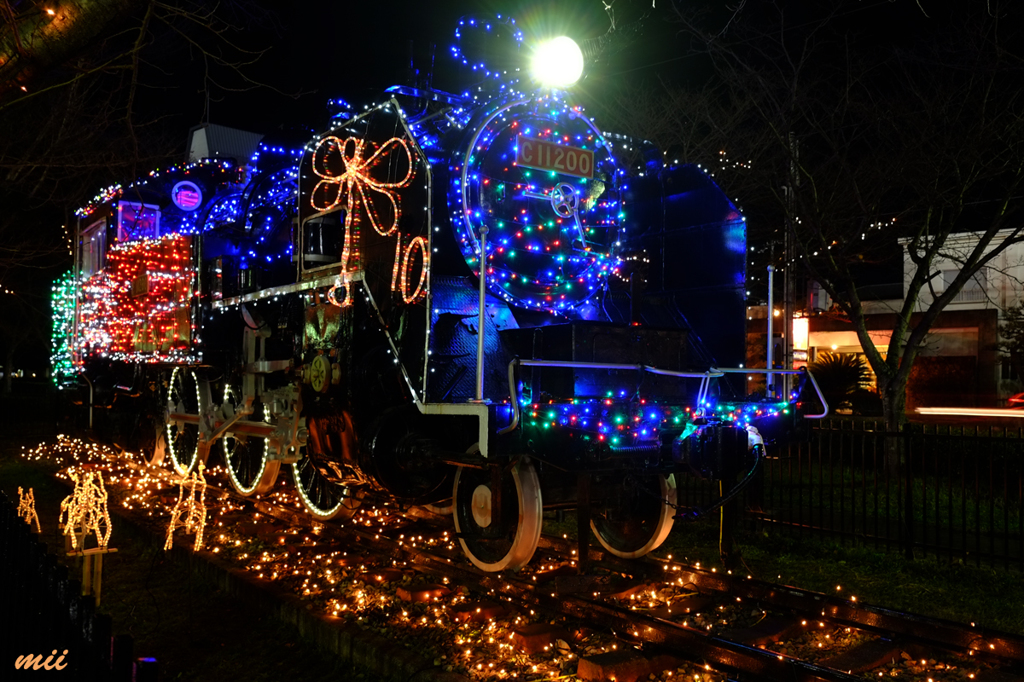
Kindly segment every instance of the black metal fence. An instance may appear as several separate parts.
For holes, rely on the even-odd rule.
[[[8,671],[21,664],[20,670],[60,670],[59,679],[129,682],[136,671],[133,656],[133,642],[130,636],[113,636],[110,616],[96,613],[94,597],[81,595],[81,582],[71,578],[67,567],[59,564],[25,522],[17,516],[15,509],[4,493],[0,492],[0,611],[3,615],[6,633],[0,640],[0,668]]]
[[[888,433],[880,421],[826,420],[815,425],[806,438],[769,448],[763,471],[745,492],[742,522],[771,533],[818,536],[902,553],[909,558],[929,556],[937,559],[1024,570],[1024,429],[909,425],[901,433]],[[680,499],[685,504],[704,504],[718,493],[717,485],[680,481]]]

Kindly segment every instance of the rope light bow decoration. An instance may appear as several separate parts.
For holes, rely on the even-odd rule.
[[[87,536],[91,533],[95,533],[99,549],[106,549],[108,544],[112,529],[107,503],[108,499],[101,472],[88,469],[77,471],[72,468],[67,472],[75,484],[74,492],[61,502],[59,522],[65,536],[69,536],[72,548],[77,551],[79,539],[84,544]]]
[[[429,249],[424,238],[418,235],[404,245],[399,226],[401,218],[401,198],[397,192],[411,185],[416,172],[418,158],[408,141],[398,137],[392,137],[374,149],[374,144],[366,139],[353,136],[345,138],[329,135],[320,139],[312,154],[312,172],[319,178],[310,195],[310,205],[322,214],[343,207],[345,215],[339,282],[328,292],[328,300],[335,305],[346,308],[352,304],[352,295],[347,276],[360,268],[359,229],[365,217],[378,235],[395,238],[395,253],[390,290],[399,292],[406,303],[413,303],[426,293],[424,289],[429,267]],[[416,248],[421,252],[422,267],[416,287],[410,292],[412,280],[408,275],[414,266],[413,258]],[[345,288],[344,300],[337,300],[337,289]],[[396,167],[398,179],[390,178]],[[379,178],[383,169],[387,179]]]

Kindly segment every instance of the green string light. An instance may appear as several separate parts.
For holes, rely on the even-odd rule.
[[[75,298],[77,287],[71,270],[53,282],[52,291],[52,342],[51,359],[52,379],[58,388],[64,388],[73,383],[78,372],[73,360],[72,347],[72,337],[74,324]]]

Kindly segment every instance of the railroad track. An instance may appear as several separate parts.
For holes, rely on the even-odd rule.
[[[426,640],[439,666],[480,679],[632,679],[686,675],[689,679],[796,680],[910,679],[997,682],[1023,678],[1024,637],[911,614],[663,559],[624,560],[591,548],[586,576],[577,571],[576,544],[565,537],[544,536],[532,565],[515,574],[483,573],[468,563],[459,550],[450,519],[418,508],[400,509],[391,502],[376,506],[369,499],[342,523],[318,523],[282,488],[260,498],[242,498],[214,476],[206,496],[217,509],[207,530],[212,552],[265,580],[287,583],[299,595],[338,617],[354,617],[368,628]],[[122,454],[110,474],[123,511],[143,522],[152,522],[161,503],[175,495],[177,475],[141,464]]]

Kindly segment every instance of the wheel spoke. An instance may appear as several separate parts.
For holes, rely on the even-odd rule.
[[[235,435],[228,431],[221,440],[224,457],[232,486],[240,495],[247,496],[269,491],[276,481],[280,466],[278,461],[270,461],[265,438],[249,435]],[[222,410],[229,414],[235,414],[241,405],[241,393],[236,384],[230,382],[225,385],[223,401],[230,409]],[[267,421],[270,415],[265,405],[256,404],[252,415],[259,415],[260,420]]]

